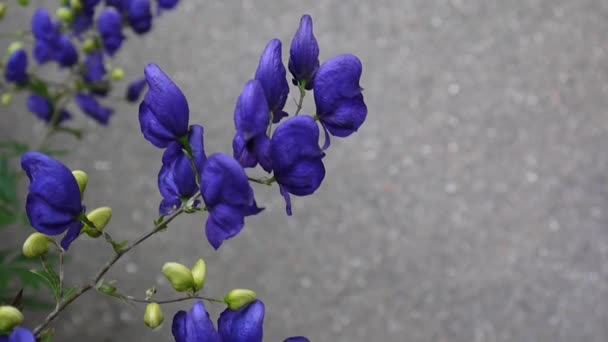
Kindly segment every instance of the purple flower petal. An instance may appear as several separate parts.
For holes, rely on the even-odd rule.
[[[79,94],[74,97],[76,102],[83,112],[103,125],[107,125],[110,117],[113,113],[113,109],[106,107],[101,106],[97,100],[93,97],[88,95]]]
[[[111,57],[120,47],[125,37],[122,33],[122,18],[120,13],[114,7],[107,7],[100,15],[98,19],[98,30],[102,39],[104,49]]]
[[[276,123],[287,115],[283,111],[289,92],[289,86],[286,77],[286,71],[282,61],[281,47],[282,49],[281,40],[274,39],[269,42],[260,58],[258,67],[254,78],[259,81],[263,89],[269,109],[273,114],[273,122]]]
[[[234,312],[228,308],[222,312],[218,320],[218,331],[223,341],[254,342],[262,342],[263,338],[263,324],[265,313],[265,306],[259,299],[250,304]]]
[[[220,337],[215,329],[202,301],[197,301],[188,312],[182,311],[177,312],[173,319],[172,328],[172,333],[176,342],[198,342],[202,341],[209,342],[221,342]]]
[[[293,82],[295,86],[305,80],[307,90],[312,90],[314,83],[315,75],[319,67],[319,47],[316,39],[313,33],[313,27],[312,18],[308,15],[304,15],[301,19],[299,28],[296,33],[292,41],[290,49],[290,55],[288,67],[293,77]]]

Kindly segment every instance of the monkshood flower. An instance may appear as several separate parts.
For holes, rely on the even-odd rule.
[[[174,208],[179,208],[183,202],[196,194],[199,189],[196,180],[195,172],[192,168],[190,160],[183,150],[183,146],[177,142],[172,142],[164,152],[162,160],[163,165],[158,176],[158,185],[163,198],[159,208],[160,215],[163,216],[170,214]],[[201,170],[206,160],[203,143],[203,127],[199,125],[193,125],[190,130],[189,135],[189,143],[195,165],[197,170]]]
[[[21,165],[30,180],[29,191],[26,203],[26,211],[31,225],[39,232],[48,235],[58,235],[68,231],[61,242],[61,247],[67,250],[69,246],[78,236],[83,226],[79,218],[84,211],[84,207],[81,202],[81,193],[76,180],[71,171],[64,165],[58,161],[44,154],[37,152],[26,152],[21,159]]]
[[[288,215],[292,215],[290,195],[303,196],[309,195],[318,189],[325,175],[325,169],[321,159],[326,155],[318,145],[319,135],[319,129],[313,118],[309,116],[298,116],[289,119],[279,126],[273,135],[270,146],[270,156],[273,168],[274,176],[280,187],[280,191],[286,202],[286,211]]]
[[[89,95],[81,94],[75,95],[75,101],[80,108],[83,112],[103,125],[107,125],[110,117],[114,112],[112,108],[105,107],[100,105],[98,101],[93,97]]]
[[[35,12],[32,17],[31,24],[32,32],[34,36],[37,40],[47,41],[48,42],[56,40],[60,34],[60,22],[53,22],[49,13],[46,9],[42,8],[38,8]]]
[[[28,59],[27,54],[23,49],[19,49],[11,54],[6,64],[5,71],[5,78],[7,82],[13,82],[18,85],[22,85],[28,82],[27,67],[28,63]]]
[[[179,0],[158,0],[158,4],[159,8],[166,9],[171,9],[173,8],[177,5],[178,1]]]
[[[250,80],[245,85],[242,92],[237,101],[234,115],[234,119],[236,130],[236,134],[233,140],[233,155],[243,167],[254,167],[259,163],[269,173],[272,168],[268,155],[270,140],[266,133],[269,124],[270,114],[268,106],[261,83],[257,80]]]
[[[362,93],[362,89],[359,84],[362,68],[361,62],[356,56],[348,54],[344,54],[328,60],[321,65],[316,75],[314,83],[314,96],[317,112],[316,114],[322,124],[332,135],[340,137],[346,137],[357,131],[366,118],[367,110]]]
[[[166,148],[172,141],[177,141],[188,132],[189,110],[188,103],[184,95],[174,82],[155,64],[149,64],[144,71],[146,80],[149,88],[139,108],[139,115],[140,127],[144,137],[154,145],[160,148]]]
[[[299,28],[296,33],[292,41],[290,49],[290,55],[288,67],[293,77],[293,85],[304,84],[306,90],[313,90],[315,75],[319,67],[319,47],[316,39],[313,33],[313,29],[312,18],[308,15],[304,15],[301,19]]]
[[[109,82],[105,79],[107,71],[105,67],[103,55],[102,51],[95,51],[86,55],[83,67],[83,78],[88,84],[87,88],[89,89],[91,93],[101,96],[106,96],[110,89]]]
[[[27,102],[27,107],[29,111],[33,113],[39,118],[49,123],[51,122],[55,109],[53,103],[49,100],[41,95],[33,94],[28,97]],[[58,123],[60,123],[71,118],[73,116],[67,111],[62,109],[59,119]]]
[[[102,39],[103,49],[112,57],[120,47],[125,37],[122,33],[122,18],[120,13],[114,7],[107,7],[100,15],[98,19],[98,30]]]
[[[182,311],[178,311],[173,318],[172,329],[172,333],[176,342],[196,342],[200,341],[211,342],[222,342],[219,335],[214,326],[207,311],[206,311],[203,301],[197,301],[188,312]]]
[[[257,214],[264,208],[258,208],[254,198],[253,192],[243,168],[234,158],[224,154],[217,153],[210,156],[206,161],[200,174],[201,184],[201,193],[209,214],[206,224],[206,235],[210,243],[215,249],[219,248],[223,241],[237,235],[242,229],[244,225],[244,217]]]
[[[264,91],[267,103],[272,114],[273,124],[278,122],[289,114],[283,111],[289,92],[289,86],[286,77],[286,71],[282,61],[281,50],[282,46],[281,41],[277,39],[273,39],[267,45],[259,61],[259,64],[255,74],[255,79],[259,81]]]
[[[123,10],[124,8],[124,1],[126,0],[106,0],[105,2],[107,6],[111,6],[116,8],[119,10]]]
[[[33,14],[31,23],[32,32],[36,40],[34,47],[34,56],[38,63],[42,64],[50,60],[54,60],[58,62],[61,67],[69,67],[77,63],[78,59],[78,54],[74,46],[67,35],[61,35],[59,22],[53,22],[47,10],[40,8]]]
[[[73,8],[75,16],[71,24],[72,31],[77,35],[79,35],[87,30],[91,27],[93,23],[93,19],[95,11],[95,7],[100,3],[100,0],[79,0],[79,8]]]
[[[136,102],[140,97],[147,83],[145,78],[141,78],[133,81],[129,83],[126,94],[126,98],[128,102]]]
[[[124,5],[127,12],[127,18],[130,25],[134,32],[138,34],[142,34],[150,31],[152,24],[152,15],[150,7],[150,0],[130,0]]]
[[[14,329],[10,335],[0,336],[0,342],[36,342],[36,339],[33,333],[29,330],[25,328],[19,327],[18,327]]]

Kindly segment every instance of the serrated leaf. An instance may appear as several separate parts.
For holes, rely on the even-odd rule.
[[[34,269],[29,271],[40,277],[48,286],[52,291],[56,301],[60,300],[59,299],[60,289],[60,282],[59,277],[54,271],[51,267],[47,267],[49,271],[43,270],[38,270]]]

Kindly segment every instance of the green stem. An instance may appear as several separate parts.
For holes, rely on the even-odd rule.
[[[272,183],[276,182],[276,179],[274,177],[263,179],[259,179],[251,177],[248,176],[248,180],[256,183],[270,186]]]
[[[144,299],[136,298],[131,296],[127,296],[121,297],[127,300],[140,303],[150,303],[165,304],[178,302],[192,300],[202,300],[210,302],[226,304],[224,300],[207,297],[195,295],[196,296],[188,296],[172,299],[162,300]]]
[[[306,84],[305,81],[303,81],[299,83],[298,88],[299,88],[300,96],[299,100],[297,104],[297,109],[295,113],[295,116],[297,116],[301,110],[302,108],[303,102],[306,92],[305,88]]]

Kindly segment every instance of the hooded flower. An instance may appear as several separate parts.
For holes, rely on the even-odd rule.
[[[291,216],[291,203],[289,194],[300,196],[310,195],[319,187],[325,175],[325,170],[322,160],[325,154],[318,145],[319,129],[313,118],[309,116],[297,116],[287,120],[275,131],[270,144],[270,154],[275,178],[280,186],[280,190],[286,201],[286,213]]]
[[[206,225],[206,235],[210,243],[215,249],[219,248],[223,241],[237,235],[244,226],[244,217],[257,214],[264,209],[257,207],[252,189],[248,182],[247,176],[239,163],[233,158],[225,154],[217,153],[210,156],[203,166],[200,177],[201,181],[201,193],[207,208],[209,215]]]
[[[313,33],[313,29],[312,18],[308,15],[304,15],[301,19],[299,28],[296,33],[292,41],[290,49],[290,55],[288,67],[293,77],[293,82],[295,86],[304,82],[306,90],[311,90],[313,87],[313,81],[319,65],[319,47],[316,39]]]
[[[128,102],[136,102],[140,97],[147,83],[145,78],[143,78],[133,81],[129,84],[127,89],[126,98]]]
[[[332,135],[340,137],[345,137],[357,131],[366,118],[367,112],[367,108],[363,100],[362,89],[359,84],[362,68],[360,60],[355,56],[349,54],[345,54],[333,58],[325,62],[319,69],[315,78],[314,93],[314,97],[316,105],[318,118],[323,125]]]
[[[29,111],[33,113],[38,117],[50,124],[55,109],[53,104],[48,99],[44,97],[39,95],[33,94],[28,97],[27,102],[27,106]],[[62,110],[59,122],[60,123],[71,118],[71,114],[66,110]]]
[[[177,312],[173,319],[172,328],[172,333],[176,342],[196,342],[200,341],[211,342],[222,342],[219,335],[214,326],[207,311],[206,311],[203,301],[197,301],[188,312],[182,311]]]
[[[53,22],[49,13],[45,8],[40,8],[35,11],[32,17],[31,24],[32,32],[34,36],[37,40],[47,41],[48,42],[56,40],[60,34],[60,24],[57,22]]]
[[[98,19],[98,28],[102,41],[104,50],[111,56],[120,48],[125,37],[122,33],[122,21],[121,14],[113,7],[107,7],[100,15]]]
[[[101,106],[97,100],[93,97],[89,95],[79,94],[75,96],[75,101],[83,112],[103,125],[107,125],[110,117],[113,113],[113,109],[107,107]]]
[[[110,89],[110,84],[106,77],[107,70],[106,70],[102,51],[95,51],[86,55],[83,67],[83,79],[88,83],[87,86],[91,93],[101,96],[106,96]]]
[[[234,156],[243,167],[255,167],[258,161],[267,172],[271,171],[271,164],[268,158],[269,139],[266,133],[269,124],[270,114],[261,83],[257,80],[251,80],[246,83],[242,92],[237,101],[234,115],[234,119],[236,130],[236,134],[233,140],[233,150]]]
[[[78,236],[83,226],[78,216],[85,210],[82,204],[81,194],[76,180],[69,169],[57,160],[38,152],[26,152],[21,159],[21,165],[30,180],[29,191],[26,204],[26,211],[31,225],[39,232],[48,235],[57,235],[67,232],[60,244],[66,251],[69,246]]]
[[[11,54],[7,62],[5,69],[5,78],[7,82],[13,82],[20,85],[27,83],[28,79],[27,70],[28,60],[26,52],[22,49],[19,49]]]
[[[36,342],[36,339],[33,333],[29,330],[25,328],[19,327],[18,327],[14,329],[10,335],[0,336],[0,342]]]
[[[160,148],[164,148],[168,146],[170,142],[176,141],[188,132],[189,109],[187,100],[182,92],[164,72],[156,64],[149,64],[145,69],[145,77],[149,88],[139,108],[139,118],[141,130],[145,138],[154,145]]]
[[[196,182],[196,177],[189,158],[185,153],[180,143],[176,142],[172,142],[166,150],[163,156],[163,165],[158,176],[158,185],[163,198],[159,208],[160,215],[164,216],[169,214],[176,208],[181,206],[183,200],[187,200],[198,192],[198,186]],[[197,170],[201,170],[206,158],[203,143],[203,127],[199,125],[193,125],[190,130],[189,135],[189,143],[195,165]]]
[[[150,0],[130,0],[126,5],[127,16],[129,23],[135,33],[142,34],[150,31],[152,23],[152,16],[150,6]]]
[[[269,42],[260,58],[258,67],[254,78],[259,81],[262,87],[270,110],[272,114],[273,122],[276,123],[289,114],[283,111],[289,92],[289,86],[286,77],[286,71],[282,61],[281,52],[281,40],[274,39]]]
[[[68,36],[61,34],[59,22],[53,22],[47,10],[40,8],[33,14],[31,24],[32,28],[32,32],[36,40],[34,47],[34,56],[37,62],[41,64],[47,62],[51,59],[57,61],[60,66],[65,67],[69,67],[77,63],[78,59],[78,54],[74,46]]]

